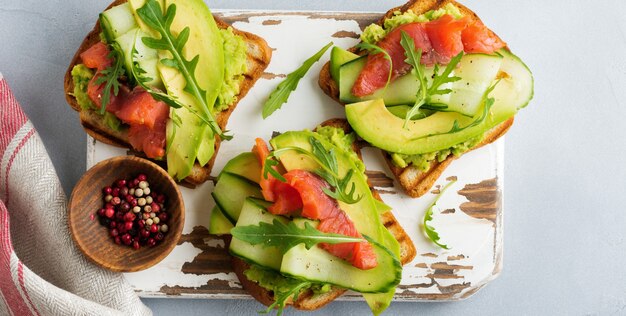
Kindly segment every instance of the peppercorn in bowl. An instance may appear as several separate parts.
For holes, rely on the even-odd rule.
[[[90,261],[110,270],[121,272],[132,272],[146,269],[156,264],[168,255],[179,242],[184,222],[184,203],[177,185],[167,172],[157,165],[145,159],[133,156],[119,156],[100,162],[87,171],[78,182],[74,188],[70,198],[68,219],[71,234],[78,247]]]

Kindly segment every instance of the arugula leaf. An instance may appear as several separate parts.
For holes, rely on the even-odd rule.
[[[267,101],[263,105],[262,115],[264,119],[270,116],[272,113],[281,108],[282,104],[287,102],[291,92],[295,90],[300,80],[305,76],[308,71],[324,54],[334,43],[330,42],[315,54],[309,58],[297,69],[293,72],[289,74],[285,78],[269,96]]]
[[[493,91],[501,79],[499,79],[484,92],[482,101],[484,105],[483,106],[483,110],[480,116],[470,123],[464,127],[460,127],[458,120],[455,120],[450,130],[445,132],[435,133],[429,134],[419,137],[411,139],[412,141],[417,140],[424,138],[433,136],[437,136],[456,133],[464,130],[478,125],[485,121],[488,115],[491,108],[495,102],[495,100],[493,97],[489,97],[489,93]]]
[[[176,5],[172,4],[168,6],[165,13],[162,12],[160,4],[155,0],[147,0],[145,5],[137,10],[137,14],[145,24],[160,34],[161,38],[143,37],[142,41],[146,46],[151,48],[169,52],[173,57],[161,59],[161,63],[165,65],[179,70],[186,82],[183,90],[190,94],[199,102],[202,113],[199,113],[190,107],[181,104],[164,93],[156,93],[153,89],[151,94],[157,99],[171,106],[183,106],[199,117],[205,123],[211,128],[211,130],[223,140],[233,139],[231,135],[227,135],[222,131],[210,110],[213,104],[208,104],[206,97],[206,92],[200,87],[194,73],[199,59],[199,54],[188,61],[183,55],[183,49],[189,38],[190,31],[189,27],[185,27],[176,37],[171,30],[171,25],[176,14]]]
[[[337,189],[334,192],[326,188],[322,189],[324,193],[331,197],[349,204],[357,203],[362,197],[361,195],[356,197],[354,196],[356,189],[355,184],[349,182],[355,170],[351,169],[341,179],[338,174],[339,173],[337,161],[334,148],[328,151],[323,146],[320,141],[311,136],[310,141],[313,151],[312,153],[326,166],[325,170],[316,170],[316,174],[317,174],[329,183],[333,187]]]
[[[263,171],[263,177],[268,180],[268,173],[272,175],[275,178],[282,182],[286,182],[286,180],[274,167],[278,166],[279,162],[275,159],[271,159],[271,157],[268,157],[265,161]]]
[[[390,55],[389,56],[388,52],[381,48],[380,46],[373,44],[365,42],[362,42],[355,46],[361,50],[365,50],[370,53],[374,52],[378,54],[378,53],[382,53],[385,60],[386,59],[389,63],[389,69],[387,81],[383,90],[385,90],[388,86],[391,80],[391,78],[393,71],[393,62]]]
[[[278,305],[277,312],[276,316],[281,316],[287,301],[291,296],[293,301],[297,299],[299,295],[302,290],[308,288],[312,283],[308,281],[301,281],[295,284],[292,288],[285,292],[274,293],[274,302],[265,310],[258,313],[266,314],[269,313]]]
[[[131,50],[131,58],[132,62],[131,73],[135,79],[138,85],[148,92],[155,100],[164,102],[169,106],[173,108],[185,108],[192,113],[196,114],[197,116],[201,118],[195,109],[188,105],[181,104],[174,96],[171,96],[161,91],[148,86],[147,83],[154,79],[144,75],[147,73],[139,64],[137,60],[138,51],[136,49],[135,45],[138,32],[135,35],[135,39],[133,42],[133,46]],[[182,125],[178,124],[176,126],[180,127]],[[180,120],[180,117],[177,118]]]
[[[430,87],[428,87],[426,78],[424,72],[424,66],[421,62],[422,51],[420,47],[416,52],[414,40],[404,31],[401,31],[401,46],[405,49],[406,62],[413,67],[412,72],[420,82],[420,87],[416,96],[416,101],[412,108],[406,114],[403,127],[407,128],[408,123],[413,116],[419,111],[420,107],[427,105],[428,109],[439,110],[445,110],[447,106],[439,104],[431,104],[430,97],[434,95],[441,95],[450,93],[451,89],[439,89],[442,85],[460,80],[462,78],[450,75],[460,61],[463,55],[463,51],[452,58],[442,73],[439,73],[439,65],[435,64],[433,77]]]
[[[452,91],[449,89],[439,89],[443,84],[455,82],[462,78],[455,76],[449,76],[456,67],[465,53],[462,50],[459,54],[452,58],[444,70],[440,75],[439,72],[439,65],[435,64],[433,81],[428,91],[428,95],[441,95],[450,93]]]
[[[98,72],[98,76],[95,81],[96,86],[97,85],[105,84],[104,88],[102,92],[101,105],[99,112],[100,116],[105,114],[106,107],[110,101],[111,90],[113,90],[113,95],[118,96],[120,84],[119,78],[124,75],[124,61],[122,56],[121,49],[117,43],[111,44],[112,49],[106,58],[113,59],[113,64],[105,69]]]
[[[413,71],[421,84],[416,96],[416,101],[410,110],[406,114],[403,127],[406,128],[410,119],[416,114],[417,114],[420,108],[427,100],[426,87],[427,86],[426,79],[424,75],[424,66],[420,63],[422,54],[421,48],[416,51],[414,41],[405,31],[401,31],[401,40],[400,42],[405,51],[406,60],[405,61],[413,67]]]
[[[285,224],[275,218],[272,224],[260,221],[259,225],[237,226],[231,229],[231,233],[233,237],[249,243],[253,245],[261,244],[265,247],[277,247],[283,254],[296,245],[303,243],[308,250],[318,243],[327,243],[332,244],[358,242],[366,241],[363,239],[338,234],[328,233],[323,233],[315,228],[308,222],[304,222],[304,228],[299,228],[292,220]]]
[[[428,208],[424,215],[423,224],[424,230],[429,239],[434,243],[440,247],[446,249],[451,249],[446,245],[442,245],[444,244],[439,243],[440,238],[438,233],[435,230],[435,228],[427,224],[427,222],[433,220],[433,209],[440,198],[449,187],[458,180],[452,180],[442,188],[439,194],[436,198],[431,204]]]
[[[267,180],[267,174],[270,173],[279,180],[274,173],[274,169],[267,165],[277,163],[273,158],[279,158],[280,155],[288,151],[294,151],[307,156],[320,165],[321,169],[316,170],[315,173],[326,181],[335,191],[325,188],[322,189],[325,194],[337,200],[342,201],[348,204],[354,204],[361,200],[363,195],[355,196],[356,190],[355,184],[350,182],[355,170],[350,170],[342,177],[339,176],[338,164],[334,148],[328,151],[324,147],[319,140],[314,137],[309,138],[312,148],[312,152],[299,147],[283,147],[272,152],[265,160],[264,176]],[[284,177],[280,176],[283,180],[280,181],[285,182]]]

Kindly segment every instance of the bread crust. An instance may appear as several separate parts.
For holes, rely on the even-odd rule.
[[[74,86],[71,71],[75,65],[81,63],[80,54],[101,40],[99,36],[101,30],[100,25],[97,21],[94,27],[87,35],[72,58],[65,75],[64,86],[66,101],[75,111],[79,112],[80,121],[87,134],[99,141],[110,145],[132,149],[128,137],[128,130],[124,129],[118,132],[111,130],[104,122],[103,118],[92,109],[82,110],[73,95]],[[237,100],[225,110],[216,115],[216,120],[221,129],[225,130],[229,118],[238,103],[242,99],[261,76],[271,59],[272,51],[263,38],[256,35],[233,28],[233,32],[242,37],[248,45],[247,56],[247,67]],[[211,170],[220,147],[221,141],[216,135],[215,154],[205,166],[200,166],[196,161],[189,175],[183,180],[189,184],[198,185],[209,179]],[[214,16],[217,26],[222,29],[229,28],[229,24]],[[115,0],[106,9],[125,3],[126,0]]]
[[[441,162],[433,162],[428,170],[423,172],[411,165],[404,168],[400,168],[393,164],[390,154],[382,149],[381,152],[395,177],[408,195],[415,198],[424,195],[433,185],[438,178],[443,172],[457,157],[451,155]],[[453,0],[412,0],[403,5],[391,9],[377,22],[380,26],[397,11],[405,12],[411,10],[417,14],[421,14],[431,10],[435,10],[449,3],[452,3],[459,8],[462,14],[469,17],[473,21],[480,21],[480,19],[473,11]],[[330,97],[342,105],[344,105],[339,99],[339,89],[337,84],[332,78],[330,72],[330,62],[327,62],[322,68],[319,77],[318,83],[321,89]],[[513,123],[513,118],[510,119],[493,128],[485,134],[482,141],[477,145],[470,149],[470,151],[493,142],[506,133]],[[348,50],[354,52],[358,50],[354,47]]]
[[[389,230],[400,245],[400,260],[403,265],[413,260],[417,252],[413,243],[408,235],[394,216],[391,211],[381,214],[381,221],[385,227]],[[313,310],[321,308],[346,292],[346,288],[332,287],[331,291],[324,293],[315,295],[312,290],[308,290],[301,293],[295,301],[291,301],[287,303],[297,309],[304,310]],[[251,267],[248,263],[241,259],[233,256],[232,259],[233,268],[244,288],[252,296],[264,305],[269,306],[274,302],[273,293],[246,278],[243,272]],[[331,126],[343,129],[347,134],[353,131],[345,119],[336,118],[325,121],[319,126]],[[375,198],[382,201],[381,197],[368,181],[369,186]],[[361,151],[356,141],[352,146],[360,159],[361,157]]]

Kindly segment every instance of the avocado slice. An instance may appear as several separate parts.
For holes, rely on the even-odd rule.
[[[469,117],[453,112],[437,112],[425,118],[410,121],[407,128],[403,128],[404,120],[391,113],[385,106],[385,101],[379,99],[350,104],[346,106],[346,114],[348,121],[360,137],[377,147],[390,152],[405,154],[423,154],[445,149],[479,135],[498,125],[516,114],[519,109],[525,107],[533,96],[533,78],[530,71],[519,58],[508,52],[502,51],[504,58],[500,70],[503,74],[495,88],[490,94],[495,100],[485,120],[474,126],[455,133],[432,136],[431,135],[450,131],[455,121],[462,127],[472,123],[482,114],[482,109],[473,117]]]
[[[256,183],[259,183],[261,179],[261,166],[256,155],[251,152],[245,152],[233,158],[225,165],[217,180],[218,182],[222,174],[226,173],[235,174],[245,178]]]
[[[189,39],[185,45],[183,51],[184,58],[189,60],[199,55],[194,74],[201,88],[206,91],[207,104],[213,105],[221,87],[224,70],[224,56],[222,39],[218,28],[208,7],[200,0],[174,0],[166,2],[166,6],[176,4],[176,15],[170,28],[174,34],[181,32],[184,28],[189,27],[190,31]],[[171,119],[167,126],[167,151],[168,171],[171,176],[179,180],[183,179],[189,175],[197,158],[202,163],[206,163],[214,154],[214,139],[212,131],[195,115],[185,108],[170,110]],[[178,101],[194,108],[200,113],[204,112],[201,103],[185,90],[186,82],[184,78],[177,69],[166,66],[159,62],[158,70],[168,94],[178,99]],[[167,58],[169,53],[159,50],[159,59]],[[180,118],[181,124],[174,124],[175,118]]]
[[[355,59],[359,58],[359,55],[353,53],[336,46],[334,46],[331,51],[330,58],[330,69],[331,77],[337,82],[339,82],[339,71],[341,66],[346,63]]]

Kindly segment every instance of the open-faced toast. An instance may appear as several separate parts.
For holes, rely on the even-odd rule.
[[[94,110],[81,108],[73,94],[74,86],[71,73],[74,66],[81,63],[80,54],[96,43],[100,41],[101,26],[97,21],[94,28],[90,31],[81,44],[70,63],[64,79],[64,87],[66,99],[72,108],[79,113],[80,121],[87,133],[96,140],[112,145],[132,149],[129,141],[127,128],[116,132],[108,127],[103,118]],[[244,74],[244,79],[240,86],[240,91],[235,102],[230,105],[226,110],[217,113],[216,120],[221,129],[224,130],[230,115],[237,105],[261,76],[271,59],[271,49],[263,39],[253,34],[233,28],[233,32],[243,38],[247,45],[247,70]],[[203,167],[196,162],[191,172],[183,181],[194,185],[202,183],[208,179],[220,145],[220,138],[216,136],[215,152],[210,161]],[[228,28],[228,24],[218,18],[214,17],[219,28],[223,29]],[[110,4],[108,8],[123,4],[126,0],[117,0]]]
[[[451,154],[444,160],[438,163],[437,158],[431,163],[427,170],[423,171],[416,167],[410,164],[407,167],[401,168],[394,164],[389,153],[383,150],[382,153],[390,168],[390,169],[406,192],[412,197],[418,197],[424,195],[432,186],[448,165],[458,157]],[[405,12],[410,10],[419,15],[431,10],[436,10],[450,3],[457,7],[463,15],[468,17],[473,21],[480,20],[476,14],[466,7],[452,0],[412,0],[402,6],[390,9],[377,23],[383,25],[385,20],[393,16],[396,11]],[[342,103],[339,98],[339,90],[337,82],[332,78],[330,70],[330,61],[322,69],[319,76],[319,85],[326,94],[338,102]],[[481,141],[469,150],[472,150],[493,142],[506,133],[513,123],[513,117],[488,130],[484,135]],[[348,50],[355,53],[359,51],[355,46]]]
[[[390,210],[381,215],[381,221],[399,243],[400,245],[400,260],[403,265],[413,260],[416,254],[416,250],[414,245],[407,234]],[[333,286],[330,291],[316,295],[312,290],[303,291],[295,301],[290,301],[288,304],[300,310],[314,310],[324,306],[343,294],[347,290]],[[233,257],[232,260],[234,270],[245,289],[257,300],[267,306],[271,305],[274,301],[273,293],[246,278],[243,272],[251,267],[248,263],[237,257]],[[345,119],[331,119],[322,123],[321,126],[330,126],[343,129],[347,134],[352,131],[350,126]],[[353,149],[360,158],[361,154],[360,149],[355,141],[353,144]],[[375,198],[382,201],[379,194],[369,185]]]

